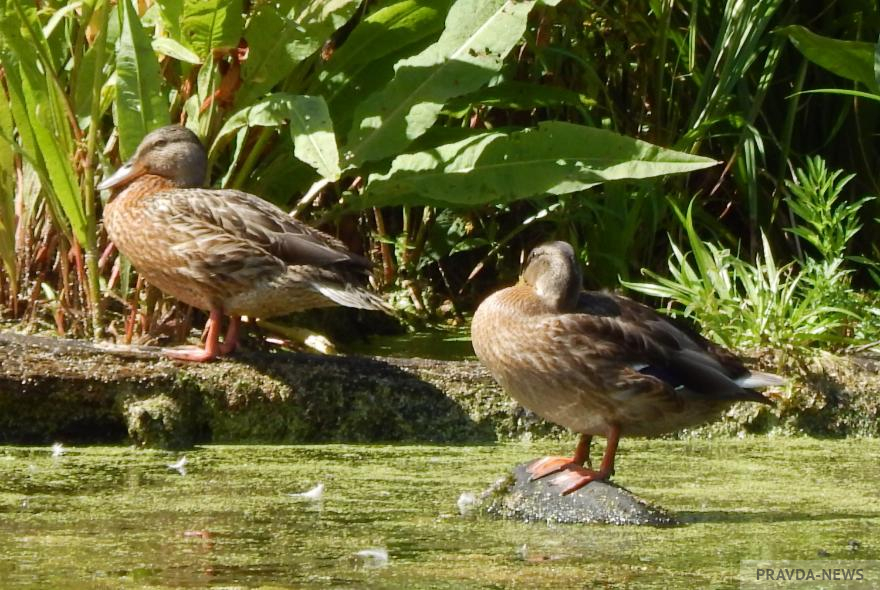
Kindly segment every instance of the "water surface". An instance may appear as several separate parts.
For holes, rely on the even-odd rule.
[[[54,458],[49,448],[0,447],[0,586],[5,588],[186,588],[190,587],[371,588],[534,588],[623,587],[654,588],[736,587],[740,559],[880,559],[880,441],[758,437],[716,440],[623,440],[618,460],[616,482],[678,514],[687,524],[673,529],[532,524],[459,517],[456,502],[463,491],[481,491],[513,464],[544,454],[570,451],[565,444],[549,442],[475,446],[208,446],[188,452],[185,476],[166,467],[184,454],[116,447],[74,447]],[[364,549],[385,549],[390,557],[385,567],[373,567],[353,554]],[[315,502],[287,495],[308,490],[320,482],[326,486],[322,501]]]

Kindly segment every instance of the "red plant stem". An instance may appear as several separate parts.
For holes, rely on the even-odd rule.
[[[109,242],[106,247],[99,259],[98,265],[100,269],[103,269],[106,265],[110,257],[115,251],[115,244]]]

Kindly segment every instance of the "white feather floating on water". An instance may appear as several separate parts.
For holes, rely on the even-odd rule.
[[[387,566],[389,562],[389,558],[388,551],[384,548],[372,548],[358,551],[353,555],[359,560],[363,567],[370,568],[379,568]]]
[[[185,455],[177,461],[173,463],[167,464],[168,469],[175,470],[182,476],[186,475],[187,472],[186,467],[188,461]]]
[[[457,500],[457,505],[459,512],[462,516],[468,516],[476,506],[477,499],[474,493],[470,492],[463,492]]]
[[[322,500],[325,487],[323,483],[319,483],[309,490],[305,492],[297,493],[293,493],[287,494],[292,497],[296,497],[312,501],[318,501]]]

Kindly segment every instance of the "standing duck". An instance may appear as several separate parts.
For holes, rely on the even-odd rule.
[[[699,336],[676,326],[647,307],[619,295],[582,290],[582,275],[572,247],[566,242],[550,242],[533,249],[518,284],[492,294],[478,308],[472,322],[472,342],[477,355],[504,389],[518,402],[543,418],[581,434],[573,457],[544,457],[527,466],[532,479],[553,475],[551,482],[568,494],[595,480],[604,480],[612,475],[620,436],[655,436],[714,420],[735,401],[772,402],[752,389],[783,384],[784,380],[775,375],[749,371],[735,355]],[[589,458],[590,444],[594,435],[608,438],[600,469],[593,470]]]
[[[184,127],[174,125],[156,129],[145,136],[131,160],[97,186],[101,189],[114,189],[118,194],[104,209],[103,222],[111,240],[148,282],[175,298],[210,313],[205,348],[171,349],[165,352],[174,359],[206,362],[236,349],[241,315],[265,318],[313,308],[338,305],[367,309],[386,309],[382,299],[360,286],[369,274],[370,261],[347,250],[339,240],[295,220],[275,206],[251,194],[235,190],[216,190],[201,188],[206,178],[207,153],[196,135]],[[229,326],[222,344],[218,340],[223,315],[230,315]]]

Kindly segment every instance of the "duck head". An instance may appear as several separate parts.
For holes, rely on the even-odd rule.
[[[582,275],[573,248],[566,242],[556,241],[543,244],[533,249],[528,258],[520,281],[530,287],[540,299],[544,301],[551,309],[558,311],[566,311],[575,309],[582,289]]]
[[[132,158],[112,175],[99,184],[97,188],[103,190],[124,186],[139,177],[146,174],[156,175],[166,178],[179,187],[201,187],[206,179],[207,157],[204,146],[193,132],[183,126],[171,125],[154,130],[144,137]]]

